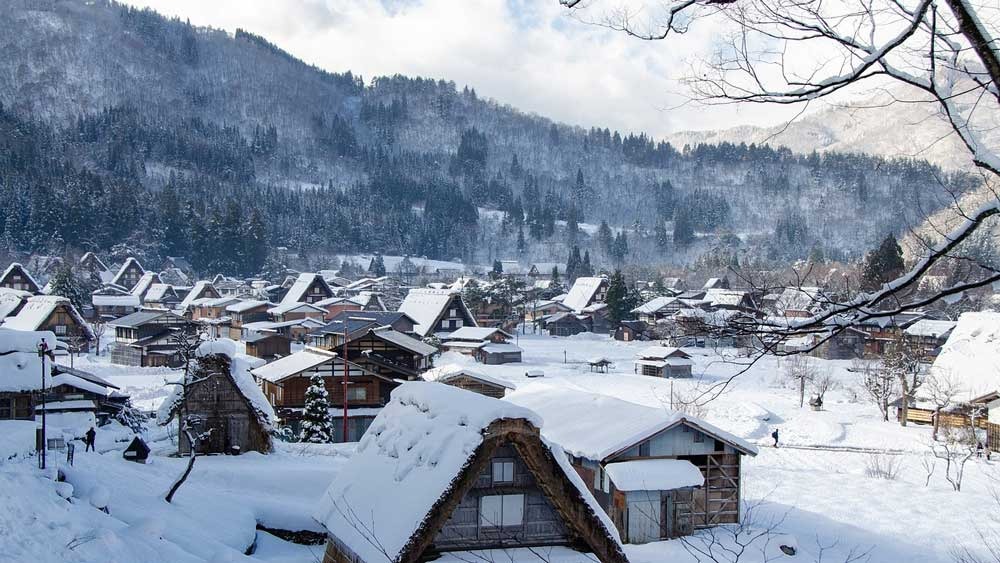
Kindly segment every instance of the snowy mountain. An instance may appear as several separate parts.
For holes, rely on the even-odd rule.
[[[692,147],[598,127],[570,127],[478,96],[473,88],[444,80],[398,76],[364,79],[347,71],[336,73],[308,66],[256,34],[200,28],[111,2],[9,2],[0,15],[0,149],[0,197],[11,203],[0,223],[4,250],[59,253],[69,249],[92,249],[146,257],[189,256],[197,270],[251,274],[263,269],[268,247],[287,246],[306,254],[372,252],[491,263],[494,258],[563,261],[574,244],[591,251],[599,265],[678,263],[753,255],[763,260],[786,261],[817,252],[833,258],[856,258],[891,231],[902,232],[948,202],[937,178],[959,192],[976,185],[974,177],[941,173],[923,160],[889,160],[860,153],[889,154],[864,132],[877,126],[834,117],[796,130],[795,149],[826,148],[821,157],[748,144],[765,134],[751,130],[724,132]],[[610,230],[627,234],[627,246],[611,244]],[[585,229],[606,221],[611,230]]]

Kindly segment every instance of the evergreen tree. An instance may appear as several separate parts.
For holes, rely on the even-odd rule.
[[[549,286],[549,290],[552,295],[557,295],[565,292],[565,288],[560,277],[558,266],[553,266],[551,274],[551,282]]]
[[[524,235],[523,227],[518,226],[517,239],[517,250],[519,255],[523,255],[526,249],[526,243]]]
[[[502,278],[503,274],[503,268],[501,260],[495,260],[493,264],[492,269],[490,275],[491,279],[496,280]]]
[[[673,240],[675,245],[680,246],[686,246],[694,242],[695,238],[693,225],[690,219],[686,214],[681,213],[675,215],[673,231]]]
[[[654,231],[655,238],[657,247],[661,250],[664,250],[668,248],[670,239],[669,238],[664,221],[660,220],[656,224]]]
[[[571,203],[570,207],[567,214],[567,244],[572,247],[577,243],[579,232],[579,227],[578,214],[576,205]]]
[[[630,306],[630,301],[628,298],[628,289],[623,275],[620,270],[616,270],[610,277],[606,300],[608,308],[608,315],[613,327],[617,328],[618,324],[623,320],[628,319],[633,306]]]
[[[377,253],[372,261],[370,268],[370,273],[375,277],[382,277],[386,275],[386,269],[383,257],[380,253]]]
[[[598,241],[602,249],[607,256],[611,256],[614,242],[614,236],[606,220],[602,220],[597,235]]]
[[[890,233],[882,242],[878,248],[868,254],[862,268],[862,286],[867,290],[874,290],[897,277],[902,273],[904,266],[902,255],[902,250],[894,236]]]
[[[585,252],[579,275],[581,277],[589,277],[594,275],[594,270],[591,262],[589,250]]]
[[[73,305],[77,310],[81,310],[84,305],[89,303],[89,295],[83,291],[81,284],[68,264],[68,260],[63,263],[58,269],[51,280],[51,294],[69,299]]]
[[[312,443],[329,443],[333,441],[334,430],[329,410],[330,408],[328,393],[324,383],[323,378],[320,374],[314,374],[310,379],[310,384],[305,393],[305,402],[301,426],[300,441]]]
[[[579,249],[576,245],[571,250],[567,263],[566,270],[566,279],[567,283],[572,284],[576,279],[576,278],[581,276],[580,271],[583,265],[583,264]]]

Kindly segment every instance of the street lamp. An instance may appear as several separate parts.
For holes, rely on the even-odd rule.
[[[47,447],[46,420],[46,392],[47,394],[45,375],[45,358],[49,353],[49,349],[44,337],[37,345],[37,352],[41,362],[41,395],[42,417],[41,440],[41,449],[39,461],[40,467],[43,471],[46,467]]]

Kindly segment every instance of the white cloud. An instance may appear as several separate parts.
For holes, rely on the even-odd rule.
[[[689,34],[671,41],[643,42],[571,19],[555,0],[263,0],[129,0],[132,4],[189,20],[194,24],[234,31],[238,26],[263,36],[303,60],[332,71],[353,71],[369,79],[377,75],[401,74],[445,79],[475,88],[477,93],[524,110],[585,127],[599,126],[626,131],[645,131],[657,136],[685,129],[713,129],[742,124],[772,124],[789,115],[788,108],[678,106],[684,99],[679,81],[691,56],[710,52],[717,31],[708,25],[698,26]]]

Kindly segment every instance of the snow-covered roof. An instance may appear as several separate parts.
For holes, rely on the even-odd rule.
[[[478,327],[464,326],[452,332],[447,336],[446,340],[484,340],[491,337],[495,333],[499,332],[506,337],[512,338],[512,335],[498,328],[492,327]]]
[[[128,257],[122,265],[112,280],[112,282],[118,285],[122,285],[121,281],[124,276],[131,265],[137,266],[139,270],[145,272],[140,263],[133,257]]]
[[[2,320],[14,312],[30,295],[30,294],[23,296],[13,292],[16,290],[11,290],[11,292],[0,291],[0,324]],[[25,292],[17,292],[20,293],[27,293]]]
[[[179,306],[182,311],[186,311],[191,306],[194,301],[203,297],[202,294],[210,288],[214,291],[214,287],[210,281],[201,280],[196,282],[181,302]]]
[[[246,355],[241,344],[230,339],[225,338],[212,341],[206,341],[200,344],[196,352],[198,358],[221,353],[230,359],[230,376],[239,391],[243,395],[265,431],[272,430],[277,421],[275,412],[251,374],[251,370],[263,365],[265,360]],[[182,399],[183,387],[175,384],[171,393],[161,405],[157,414],[157,422],[162,425],[168,424]]]
[[[95,306],[102,306],[111,307],[115,306],[126,307],[134,307],[138,308],[140,305],[140,300],[138,296],[134,295],[110,295],[94,294],[92,297],[92,304]]]
[[[1000,312],[969,312],[962,314],[933,364],[932,372],[951,379],[960,385],[962,391],[957,400],[967,400],[994,391],[1000,390]]]
[[[633,313],[642,314],[653,314],[658,312],[675,301],[679,301],[677,297],[667,296],[659,296],[630,311]]]
[[[442,316],[454,297],[461,295],[453,290],[444,290],[420,288],[410,290],[397,311],[407,314],[416,322],[414,330],[417,334],[425,335],[433,331],[437,321]]]
[[[774,307],[779,314],[783,314],[786,311],[810,311],[825,303],[828,298],[824,293],[822,289],[818,287],[787,287],[777,297]]]
[[[149,271],[143,273],[132,289],[131,294],[141,298],[145,295],[152,285],[159,282],[159,277],[157,273]]]
[[[374,329],[371,333],[377,337],[416,354],[423,356],[429,356],[438,352],[437,348],[387,326]]]
[[[173,288],[170,284],[162,283],[152,283],[149,287],[145,294],[144,301],[153,303],[157,302],[162,302],[168,294],[174,292]]]
[[[282,306],[301,301],[306,296],[306,292],[313,283],[317,282],[321,284],[329,291],[329,286],[321,275],[314,273],[300,273],[293,284],[289,288],[279,305]]]
[[[617,489],[623,491],[664,491],[687,487],[700,486],[704,484],[704,478],[700,470],[689,461],[677,459],[642,459],[606,464],[605,470]]]
[[[748,294],[744,291],[716,288],[706,289],[704,300],[708,302],[713,307],[725,306],[734,307],[740,306]]]
[[[34,391],[42,387],[42,372],[41,361],[37,353],[37,344],[44,339],[50,348],[54,350],[57,342],[55,335],[48,331],[29,331],[13,330],[0,327],[0,392]],[[51,377],[46,368],[45,379],[51,383]],[[47,359],[46,364],[51,365]]]
[[[288,302],[282,301],[280,304],[267,310],[268,313],[272,315],[283,315],[292,312],[305,312],[325,314],[328,311],[316,305],[297,301]]]
[[[68,298],[50,295],[40,295],[30,297],[17,314],[3,320],[3,327],[9,329],[30,331],[38,329],[52,314],[60,306],[65,306],[69,313],[89,338],[93,337],[89,326],[80,315]]]
[[[488,353],[505,353],[524,352],[521,348],[513,344],[504,343],[500,344],[496,343],[488,343],[481,349]]]
[[[259,331],[276,330],[282,328],[296,326],[302,326],[311,329],[319,328],[324,326],[323,322],[316,319],[305,317],[307,318],[295,319],[281,322],[261,321],[243,324],[242,328],[246,330]]]
[[[636,355],[637,357],[645,359],[659,359],[664,360],[672,357],[685,359],[689,359],[690,355],[678,348],[673,347],[653,346],[644,349]]]
[[[519,388],[503,399],[536,411],[545,420],[542,430],[543,435],[562,446],[567,452],[579,457],[600,461],[678,424],[687,423],[730,443],[737,448],[755,455],[757,450],[752,444],[692,416],[666,409],[653,408],[607,396],[544,383],[533,383]]]
[[[245,300],[228,305],[225,310],[228,312],[237,313],[243,312],[252,309],[270,304],[268,302],[260,300]]]
[[[566,297],[562,302],[575,311],[580,311],[589,305],[600,288],[602,283],[606,282],[606,278],[600,277],[582,277],[577,279]]]
[[[42,287],[28,271],[23,265],[17,262],[14,262],[8,265],[8,266],[0,276],[0,280],[4,280],[16,269],[20,269],[24,275],[35,287],[40,289]]]
[[[271,382],[277,382],[335,360],[338,354],[328,351],[308,347],[267,364],[255,368],[251,370],[252,375],[261,379]]]
[[[453,387],[426,382],[407,382],[393,391],[390,402],[375,419],[359,444],[355,454],[339,473],[321,499],[315,517],[338,541],[356,554],[361,561],[394,561],[403,554],[441,499],[452,490],[484,440],[484,431],[494,422],[506,419],[523,419],[538,427],[542,420],[528,409]],[[589,491],[569,464],[562,452],[555,448],[552,453],[563,471],[594,509],[597,505]],[[598,506],[594,513],[617,541],[614,527]]]
[[[426,371],[421,375],[425,381],[433,381],[445,383],[463,375],[490,384],[510,389],[517,388],[512,383],[503,379],[491,376],[480,371],[463,366],[459,364],[447,364]]]
[[[908,327],[904,330],[905,334],[912,336],[923,337],[940,338],[947,337],[955,327],[957,323],[953,321],[942,320],[920,319]]]

